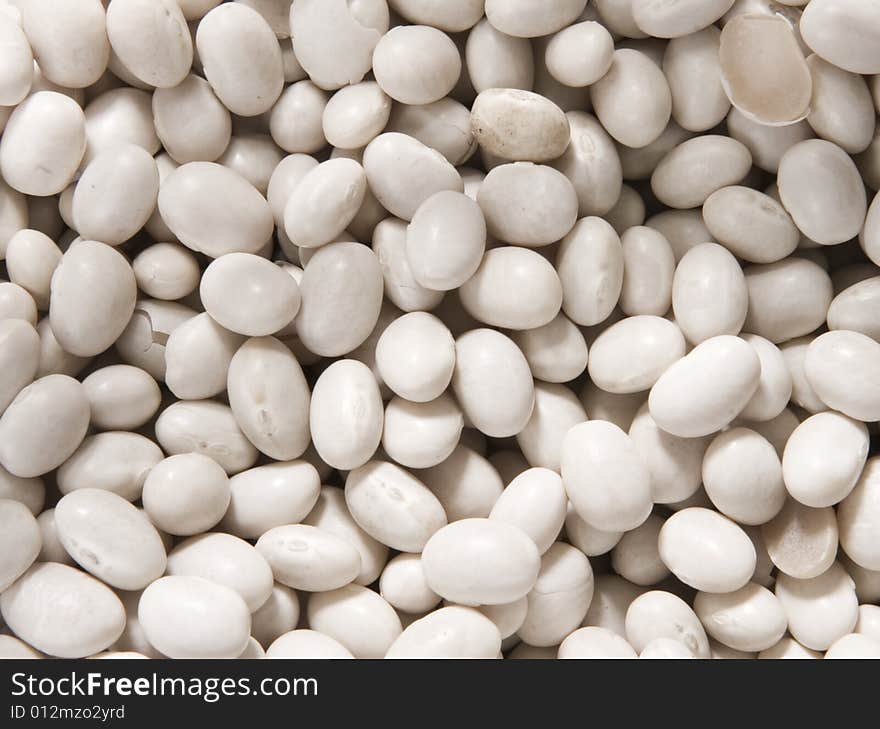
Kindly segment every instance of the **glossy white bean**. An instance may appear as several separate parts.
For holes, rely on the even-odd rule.
[[[452,380],[452,387],[463,411],[476,428],[487,435],[498,437],[513,436],[525,427],[534,406],[534,385],[526,359],[513,341],[499,332],[488,329],[476,329],[464,334],[456,340],[456,362]]]
[[[495,658],[501,647],[501,638],[498,630],[491,620],[472,608],[457,606],[449,606],[434,611],[409,625],[390,646],[386,654],[386,658]]]
[[[279,659],[289,658],[348,659],[353,658],[351,652],[344,646],[336,640],[327,635],[313,630],[301,629],[287,632],[277,637],[266,650],[266,658]]]
[[[403,552],[390,560],[383,570],[379,583],[380,593],[395,609],[414,614],[429,612],[438,605],[441,599],[427,584],[421,562],[421,555]]]
[[[880,344],[859,332],[845,331],[832,331],[817,337],[808,347],[804,361],[804,373],[809,384],[825,404],[853,418],[869,422],[880,418]]]
[[[297,333],[302,343],[309,351],[322,356],[337,356],[350,352],[365,341],[376,325],[382,301],[383,283],[381,266],[371,249],[356,243],[338,242],[321,247],[309,260],[300,283],[301,305],[296,320]]]
[[[653,590],[636,597],[626,611],[625,624],[626,639],[634,649],[640,652],[654,639],[664,637],[674,638],[680,641],[698,658],[705,658],[709,656],[709,644],[705,631],[699,619],[692,609],[682,600],[671,593],[660,590]]]
[[[396,319],[383,331],[376,345],[376,364],[383,380],[397,395],[413,402],[427,402],[441,395],[451,380],[455,362],[455,344],[451,334],[442,321],[433,315],[425,312],[412,312]]]
[[[60,542],[78,564],[110,586],[125,590],[141,590],[165,572],[166,560],[165,548],[157,531],[139,510],[119,495],[98,488],[83,488],[69,493],[59,500],[54,511],[54,523]]]
[[[626,318],[606,328],[592,344],[588,368],[591,379],[599,388],[613,393],[624,394],[648,390],[654,385],[666,369],[684,356],[686,347],[682,332],[676,324],[658,316],[643,315]]]
[[[450,522],[466,518],[476,518],[488,517],[504,488],[504,483],[493,463],[461,441],[447,459],[435,466],[417,471],[416,476],[425,484],[441,503]]]
[[[345,499],[352,516],[361,528],[380,542],[400,551],[420,552],[434,533],[446,524],[446,515],[441,504],[425,485],[405,470],[391,463],[375,460],[350,471],[345,484]]]
[[[841,637],[852,631],[858,619],[858,603],[852,580],[838,562],[834,562],[826,572],[810,579],[796,579],[783,574],[778,577],[774,593],[780,601],[788,619],[790,633],[799,642],[808,648],[816,650],[825,650]]]
[[[771,443],[755,431],[740,427],[725,431],[715,437],[706,452],[702,464],[702,480],[707,494],[714,505],[720,512],[741,524],[760,525],[772,520],[783,507],[786,499],[786,487],[783,478],[783,468],[776,452]]]
[[[22,389],[0,416],[0,465],[15,476],[24,477],[38,476],[55,469],[67,460],[82,442],[88,428],[90,411],[89,404],[83,385],[67,375],[49,375],[36,380]]]
[[[272,214],[267,202],[254,187],[238,173],[212,162],[197,161],[182,165],[169,174],[161,184],[158,200],[158,207],[164,221],[185,246],[214,258],[233,252],[256,253],[272,234]]]
[[[589,561],[584,554],[574,547],[563,543],[555,543],[542,557],[540,570],[535,584],[527,596],[528,607],[524,622],[516,632],[519,637],[531,645],[540,646],[557,645],[581,624],[593,596],[593,573]]]
[[[508,243],[528,247],[541,247],[559,240],[571,230],[577,218],[578,204],[575,189],[565,175],[551,167],[524,162],[499,165],[492,169],[483,181],[477,194],[477,201],[485,217],[488,234]]]
[[[81,658],[107,648],[120,636],[125,623],[125,614],[122,604],[112,590],[94,578],[74,568],[51,562],[35,564],[11,587],[0,596],[0,609],[7,624],[18,635],[34,648],[50,655],[62,658]],[[39,609],[49,603],[56,607],[49,614]],[[70,595],[78,595],[78,599],[71,600]]]
[[[248,253],[235,252],[215,259],[204,272],[199,289],[201,299],[208,313],[225,328],[247,336],[258,337],[275,333],[292,321],[300,307],[300,291],[295,280],[279,267],[259,256]]]
[[[230,588],[240,595],[245,602],[249,611],[253,612],[263,605],[272,592],[273,581],[271,568],[260,552],[247,542],[232,535],[216,532],[209,532],[180,541],[168,554],[167,575],[199,577]]]
[[[150,419],[159,408],[161,395],[158,385],[153,377],[144,370],[130,365],[121,364],[108,366],[94,371],[82,381],[90,405],[91,425],[106,430],[124,430],[137,428]]]
[[[680,580],[702,591],[716,593],[728,593],[739,589],[747,583],[754,572],[756,561],[755,549],[745,532],[732,521],[712,510],[701,508],[687,508],[671,516],[664,524],[659,534],[658,545],[661,559]]]
[[[751,154],[746,146],[733,138],[710,134],[696,137],[682,142],[667,153],[658,163],[651,176],[651,189],[661,202],[672,208],[685,209],[701,206],[710,195],[723,187],[739,183],[749,171],[752,163]]]
[[[166,656],[176,658],[236,658],[243,652],[249,639],[251,618],[245,601],[231,588],[200,577],[178,575],[163,577],[155,581],[142,593],[138,607],[138,617],[148,641]],[[192,630],[193,620],[198,622],[199,631]]]
[[[268,464],[244,471],[229,479],[230,495],[229,505],[222,522],[223,529],[244,539],[255,539],[273,527],[298,523],[307,515],[317,501],[320,491],[320,478],[314,466],[301,460]]]
[[[196,453],[182,453],[165,459],[152,469],[144,482],[143,495],[144,508],[152,521],[160,528],[172,534],[183,535],[197,534],[209,529],[221,520],[230,501],[230,490],[229,479],[221,466],[207,456]]]
[[[788,492],[801,503],[816,508],[831,506],[841,501],[850,493],[861,473],[867,459],[869,443],[868,432],[864,424],[839,413],[824,412],[813,415],[802,422],[789,437],[783,458],[783,474]]]
[[[635,528],[646,519],[652,508],[650,474],[628,435],[615,425],[604,421],[591,421],[574,426],[568,431],[562,443],[561,473],[568,496],[579,516],[592,525],[607,531],[624,531]]]
[[[826,60],[841,68],[854,73],[871,74],[880,72],[880,54],[878,54],[877,31],[878,10],[870,4],[866,5],[852,0],[837,3],[830,0],[822,0],[806,8],[801,20],[800,30],[806,44]]]
[[[238,350],[230,361],[227,382],[227,390],[231,409],[239,427],[260,452],[281,462],[300,457],[309,445],[309,431],[308,418],[310,395],[302,369],[292,352],[277,339],[270,337],[250,338]]]
[[[711,439],[707,436],[687,438],[677,436],[662,429],[651,415],[647,402],[643,402],[627,424],[629,436],[647,468],[650,476],[652,498],[655,503],[672,504],[693,496],[700,488],[702,463]]]
[[[822,245],[835,245],[857,236],[866,216],[867,203],[863,184],[854,162],[838,145],[825,140],[806,140],[791,147],[780,160],[777,182],[782,202],[800,230],[812,240]]]
[[[72,180],[86,150],[85,121],[83,111],[77,103],[65,95],[51,91],[41,91],[29,97],[15,108],[6,124],[0,147],[0,170],[6,183],[17,191],[30,195],[48,196],[61,192]]]
[[[558,535],[566,518],[567,495],[561,479],[558,474],[545,468],[531,468],[518,475],[509,483],[492,508],[488,518],[509,523],[518,527],[533,539],[541,554],[546,553]]]
[[[240,3],[223,4],[212,10],[199,22],[196,38],[197,53],[205,71],[206,78],[219,98],[230,111],[241,116],[255,116],[269,110],[281,93],[284,81],[281,51],[270,26],[256,11]]]
[[[605,320],[611,313],[617,303],[623,286],[624,272],[624,256],[619,236],[607,222],[598,217],[590,216],[579,220],[562,240],[557,253],[556,266],[563,288],[562,309],[573,322],[582,326],[592,326]]]
[[[661,70],[644,54],[631,49],[623,48],[614,52],[610,69],[602,78],[591,86],[591,97],[597,117],[615,140],[630,147],[644,147],[658,138],[669,121],[672,107],[672,99],[668,83]]]
[[[0,501],[0,522],[4,526],[1,537],[3,550],[0,560],[0,587],[4,591],[18,579],[37,559],[41,551],[42,539],[40,526],[28,507],[19,501],[3,497]]]
[[[302,523],[315,526],[345,539],[355,546],[361,557],[361,570],[356,580],[356,584],[370,584],[379,578],[381,572],[388,559],[388,547],[376,540],[361,528],[348,510],[343,489],[325,485],[320,491],[317,502]]]
[[[466,605],[492,605],[508,603],[525,596],[534,586],[540,567],[540,559],[537,548],[529,536],[517,527],[493,519],[462,519],[440,529],[426,542],[422,555],[422,565],[428,585],[438,594],[449,600]]]
[[[772,592],[757,584],[751,582],[737,591],[721,595],[704,592],[697,593],[694,603],[694,609],[710,636],[727,646],[742,651],[761,651],[775,645],[783,636],[787,627],[787,618],[780,601]]]
[[[840,530],[840,541],[847,555],[857,564],[867,569],[874,570],[880,568],[880,550],[872,536],[880,517],[880,460],[873,456],[867,463],[855,487],[838,507],[838,522]]]
[[[308,603],[308,622],[313,628],[330,636],[343,645],[357,658],[382,658],[402,632],[402,625],[395,611],[379,594],[359,585],[351,584],[336,590],[314,594]]]
[[[147,0],[122,0],[107,9],[107,34],[113,50],[121,63],[140,80],[155,87],[167,88],[176,86],[188,73],[193,61],[193,46],[184,15],[177,3],[170,0],[161,0],[154,2]]]
[[[743,340],[726,334],[705,340],[663,373],[651,390],[649,404],[651,415],[664,430],[683,437],[697,437],[713,433],[731,422],[752,397],[758,386],[761,368],[757,353]]]
[[[523,248],[509,246],[492,249],[485,254],[479,267],[470,279],[459,288],[460,299],[466,311],[483,323],[502,328],[519,330],[536,328],[547,324],[559,313],[563,296],[562,284],[552,265],[539,253]]]
[[[418,207],[406,232],[406,256],[413,276],[419,284],[429,289],[443,291],[454,289],[463,284],[474,275],[480,265],[486,245],[486,223],[480,208],[475,202],[462,193],[450,190],[436,193],[426,200]]]

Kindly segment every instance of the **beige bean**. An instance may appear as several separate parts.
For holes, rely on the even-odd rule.
[[[423,25],[397,26],[384,34],[375,47],[372,58],[373,72],[377,82],[384,92],[397,102],[414,105],[431,103],[445,97],[453,89],[461,71],[461,58],[455,44],[446,34],[434,27]]]
[[[746,14],[737,16],[726,23],[721,33],[719,53],[723,85],[733,105],[752,120],[768,125],[788,125],[799,121],[808,115],[812,89],[810,72],[791,26],[787,20],[777,15]]]
[[[473,104],[471,112],[471,124],[476,139],[486,152],[510,160],[540,162],[555,159],[563,153],[568,145],[570,137],[569,122],[562,110],[551,101],[535,93],[516,89],[488,89],[479,94]]]

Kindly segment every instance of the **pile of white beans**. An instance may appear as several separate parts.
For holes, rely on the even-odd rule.
[[[0,0],[0,657],[247,658],[822,658],[880,657],[880,455],[872,456],[880,407],[880,3],[867,0],[340,0]]]

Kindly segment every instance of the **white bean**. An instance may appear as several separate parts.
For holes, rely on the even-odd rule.
[[[755,550],[747,535],[735,523],[714,511],[702,508],[687,508],[671,516],[664,524],[659,534],[658,545],[661,559],[680,580],[701,591],[716,593],[728,593],[740,589],[748,582],[755,569],[756,559]]]
[[[54,522],[58,538],[71,557],[87,571],[113,587],[125,590],[141,590],[163,574],[166,566],[165,548],[157,531],[138,509],[123,498],[111,492],[95,488],[84,488],[68,493],[57,504],[54,511]]]
[[[149,642],[165,655],[174,658],[236,658],[244,651],[249,638],[251,621],[247,606],[242,598],[233,589],[200,577],[179,575],[162,577],[154,582],[141,594],[137,615]],[[191,630],[195,620],[200,630]]]
[[[580,517],[590,524],[606,531],[625,531],[635,528],[647,518],[652,506],[650,475],[630,438],[617,426],[605,421],[590,421],[572,427],[565,436],[562,446],[561,473],[569,499]]]
[[[540,558],[534,542],[519,528],[496,520],[486,519],[462,519],[438,530],[425,544],[422,556],[422,564],[429,587],[444,598],[466,605],[493,605],[509,603],[526,595],[535,584],[540,568]]]

